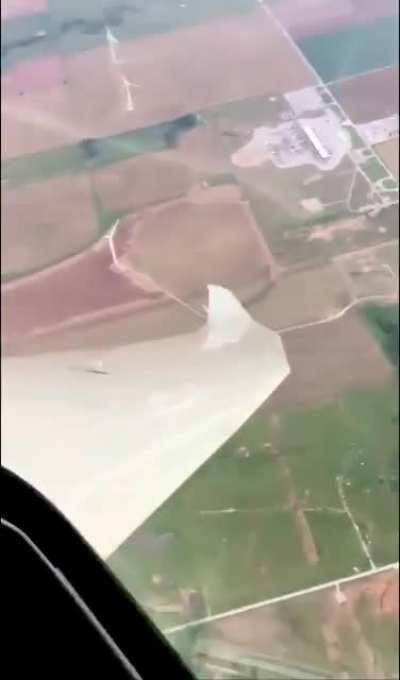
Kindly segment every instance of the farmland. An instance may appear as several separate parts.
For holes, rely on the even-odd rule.
[[[1,21],[24,15],[47,10],[48,6],[48,0],[11,0],[7,3],[4,3],[1,8]]]
[[[342,320],[289,333],[283,337],[293,373],[276,394],[128,540],[111,557],[108,562],[161,626],[167,627],[185,621],[180,592],[187,589],[202,593],[207,610],[214,614],[325,582],[346,577],[375,565],[385,565],[396,560],[397,520],[393,465],[396,443],[397,406],[391,369],[382,352],[395,364],[398,353],[380,315],[367,306],[360,316],[347,316]],[[306,538],[309,533],[315,555],[311,560]],[[361,534],[357,537],[350,517],[359,524]],[[347,348],[342,350],[337,341],[342,337]],[[316,391],[317,384],[326,388],[324,393]],[[167,613],[169,603],[175,603],[172,613]],[[349,346],[349,337],[354,339],[353,353]],[[377,328],[370,337],[367,327]],[[304,339],[303,350],[299,339],[302,332]],[[359,536],[368,547],[366,554]],[[344,355],[349,361],[348,368],[343,362]]]
[[[324,82],[329,82],[345,77],[396,64],[398,48],[398,28],[392,16],[374,19],[376,21],[345,28],[331,33],[319,34],[301,39],[297,42],[309,61],[314,67]]]
[[[4,189],[2,199],[2,278],[29,273],[33,270],[40,269],[61,260],[82,250],[96,240],[98,233],[97,220],[93,204],[90,184],[87,177],[81,176],[75,178],[53,179],[46,183],[34,183],[18,189]],[[54,195],[58,195],[59,201],[53,201]]]
[[[152,575],[159,575],[158,592],[168,599],[178,597],[180,587],[202,591],[212,612],[219,612],[351,574],[354,567],[363,571],[368,565],[353,529],[341,506],[336,482],[338,475],[344,475],[348,483],[348,501],[371,539],[373,559],[380,565],[394,560],[397,552],[392,539],[396,531],[395,508],[396,500],[385,480],[388,474],[395,433],[393,422],[393,397],[391,389],[360,393],[349,393],[338,401],[306,411],[289,411],[280,416],[281,438],[278,449],[289,466],[299,501],[304,504],[306,516],[317,548],[318,563],[310,567],[302,552],[301,540],[277,465],[269,453],[271,426],[265,414],[257,415],[154,514],[110,559],[109,564],[144,605],[157,591],[152,584]],[[144,547],[146,538],[160,544],[157,553]],[[169,535],[167,547],[163,548],[161,538]],[[160,624],[164,617],[152,611]],[[372,428],[371,413],[377,428]],[[321,450],[325,462],[321,466]]]
[[[140,280],[132,271],[132,276],[121,276],[120,272],[111,266],[113,262],[109,246],[106,240],[102,239],[100,243],[96,242],[90,249],[78,254],[42,271],[17,280],[5,283],[2,288],[2,312],[6,330],[2,340],[14,340],[18,342],[21,338],[45,334],[58,328],[82,323],[97,315],[115,314],[126,306],[130,308],[159,300],[161,296],[158,290],[143,288]],[[118,233],[117,250],[124,247],[124,243],[130,236],[126,227]]]
[[[130,212],[141,205],[123,204],[124,193],[115,196],[117,204],[107,203],[107,185],[97,185],[100,210],[93,221],[95,236],[89,247],[69,258],[61,237],[57,241],[57,256],[60,262],[18,280],[11,280],[2,287],[3,315],[7,330],[3,337],[17,344],[64,329],[90,324],[94,320],[103,321],[108,318],[140,311],[149,306],[181,299],[183,305],[189,304],[193,296],[207,296],[207,287],[210,283],[227,286],[244,298],[264,290],[273,276],[273,261],[266,244],[259,234],[254,218],[236,183],[222,183],[208,186],[192,184],[196,176],[186,172],[175,175],[175,185],[186,196],[167,201],[168,185],[164,185],[163,201],[159,205],[159,183],[146,185],[156,205],[149,205],[138,214]],[[38,214],[46,208],[46,202],[33,213],[32,238],[36,239],[36,250],[31,247],[28,251],[30,268],[37,270],[42,258],[50,256],[51,240],[45,239]],[[23,256],[9,238],[7,267],[15,276],[17,257]],[[27,229],[29,211],[20,201],[20,222]],[[93,211],[96,202],[89,191],[86,204]],[[62,217],[61,203],[55,203],[58,212],[53,219],[59,222]],[[168,163],[160,168],[167,173],[174,167]],[[51,188],[51,182],[37,185],[43,190]],[[20,198],[26,188],[14,190]],[[26,257],[19,265],[27,267]],[[27,201],[32,202],[32,194],[28,193]],[[50,212],[45,218],[51,220]]]
[[[257,230],[254,220],[246,202],[241,199],[240,189],[234,185],[222,185],[206,190],[200,190],[184,200],[174,201],[144,213],[142,221],[136,225],[134,241],[126,256],[134,270],[142,272],[174,294],[184,298],[205,290],[207,283],[219,284],[238,291],[247,284],[260,285],[262,289],[270,277],[271,263],[270,255]]]
[[[227,9],[226,0],[204,0],[200,4],[193,0],[187,0],[184,8],[178,0],[155,0],[150,4],[144,0],[136,0],[134,8],[123,4],[117,4],[111,0],[93,0],[89,3],[82,4],[79,0],[70,0],[66,3],[62,0],[8,0],[6,9],[4,3],[2,9],[2,20],[7,21],[7,35],[3,38],[7,65],[12,65],[23,59],[33,59],[39,55],[56,53],[69,54],[92,49],[105,44],[107,40],[106,26],[112,30],[119,41],[139,39],[148,35],[172,32],[187,27],[194,26],[218,18],[237,13],[241,14],[251,10],[256,6],[255,0],[231,0]],[[51,29],[38,40],[28,40],[33,28],[45,26]],[[25,44],[20,44],[25,37]]]
[[[330,89],[337,100],[353,122],[358,124],[384,118],[395,114],[398,110],[397,92],[399,87],[399,70],[396,66],[380,69],[334,83]]]
[[[368,567],[368,561],[346,513],[349,506],[369,547],[370,558],[377,566],[393,562],[396,557],[396,495],[392,489],[392,461],[395,454],[396,402],[391,371],[377,348],[374,360],[361,349],[359,337],[355,342],[353,358],[349,352],[350,370],[342,362],[343,353],[331,331],[339,322],[325,325],[332,344],[331,350],[309,337],[315,330],[308,330],[310,346],[316,346],[335,363],[330,374],[320,375],[319,382],[325,385],[335,376],[336,382],[324,398],[314,392],[307,402],[307,369],[302,369],[304,385],[298,388],[303,399],[294,404],[295,386],[288,383],[265,405],[110,558],[110,564],[145,606],[155,597],[168,602],[179,600],[179,588],[189,588],[202,592],[211,611],[216,613],[326,581],[343,577]],[[310,386],[313,371],[320,372],[310,351],[308,362],[303,358],[294,332],[285,339],[294,382],[300,379],[297,362],[306,361]],[[301,525],[294,520],[301,507],[317,550],[317,562],[310,566],[304,548]],[[151,606],[149,610],[163,626],[179,621],[179,616],[158,614]],[[344,479],[347,506],[343,507],[338,483]],[[283,478],[276,454],[287,468]],[[293,335],[293,354],[288,347],[287,339]],[[149,542],[160,547],[149,551],[145,547]],[[350,338],[349,328],[343,328],[343,338]],[[287,479],[295,490],[288,494]],[[357,379],[356,363],[361,367]],[[159,586],[152,584],[154,574]],[[286,404],[281,393],[287,394]],[[375,384],[373,372],[376,363]]]
[[[394,237],[396,230],[392,206],[382,209],[387,190],[378,183],[389,181],[390,177],[378,158],[357,135],[356,128],[352,126],[343,131],[342,112],[332,99],[325,101],[328,92],[322,89],[310,90],[289,93],[284,97],[278,95],[252,98],[211,108],[202,114],[206,123],[218,129],[238,182],[242,186],[254,213],[260,230],[264,236],[278,265],[284,269],[308,262],[320,262],[346,251],[375,244]],[[338,135],[349,134],[349,152],[339,154],[335,166],[330,169],[318,170],[305,160],[294,167],[280,167],[263,147],[244,163],[238,162],[239,155],[256,131],[266,129],[278,131],[285,121],[294,117],[295,106],[299,106],[299,119],[301,114],[302,98],[307,102],[307,96],[312,97],[312,108],[315,116],[329,115],[337,117]],[[390,201],[397,202],[393,188]]]
[[[397,179],[398,181],[399,175],[399,142],[398,138],[395,138],[379,144],[375,147],[378,154],[386,165]]]
[[[329,317],[350,303],[350,296],[345,287],[342,277],[335,267],[328,265],[320,267],[289,270],[289,271],[281,274],[263,297],[250,306],[252,314],[269,327],[281,331],[285,328],[314,322]]]
[[[346,677],[385,678],[399,676],[392,657],[398,611],[392,606],[399,580],[392,568],[398,554],[398,399],[395,389],[399,363],[398,316],[398,87],[396,0],[138,0],[134,3],[18,0],[9,3],[2,53],[2,347],[5,358],[6,448],[10,461],[61,507],[181,653],[207,678],[204,662],[258,659],[268,677]]]
[[[345,0],[326,0],[322,3],[314,0],[266,0],[279,20],[296,40],[320,34],[331,33],[341,29],[362,25],[380,18],[393,17],[397,10],[396,0],[383,0],[378,4],[372,0],[354,0],[350,3]]]
[[[7,83],[18,81],[18,93],[8,92],[3,113],[3,122],[8,131],[4,139],[4,157],[7,158],[74,143],[83,138],[95,138],[129,131],[163,122],[221,102],[261,94],[265,92],[283,91],[312,84],[314,76],[301,61],[278,27],[258,8],[239,16],[234,15],[196,26],[181,29],[178,42],[173,33],[164,33],[122,43],[118,48],[118,58],[122,65],[115,64],[106,45],[82,52],[47,59],[46,68],[57,62],[57,74],[51,86],[39,91],[32,90],[32,79],[25,71],[21,79],[18,65],[10,66],[5,78]],[[282,70],[268,68],[273,53],[286,65]],[[43,58],[36,58],[36,70],[43,70]],[[231,50],[231,34],[235,34],[235,51]],[[182,58],[190,51],[191,59]],[[21,90],[24,96],[22,105],[20,94]],[[225,77],[230,71],[232,78]]]
[[[212,663],[248,673],[258,668],[264,669],[263,677],[274,677],[273,669],[286,677],[298,677],[292,674],[302,669],[309,677],[327,678],[348,677],[361,677],[373,680],[378,677],[392,678],[398,676],[398,662],[394,653],[398,632],[398,573],[393,568],[381,573],[342,584],[339,591],[331,586],[316,593],[302,595],[205,624],[192,630],[184,630],[171,635],[172,641],[198,671],[201,677],[206,677],[212,667]],[[265,675],[269,665],[272,671],[271,675]]]

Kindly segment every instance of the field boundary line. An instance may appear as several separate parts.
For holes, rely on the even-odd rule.
[[[399,562],[395,562],[389,564],[345,577],[337,579],[310,587],[258,602],[217,614],[169,628],[162,631],[165,634],[171,634],[176,632],[233,616],[292,599],[300,596],[309,594],[340,585],[351,582],[377,574],[392,570],[398,570],[399,566]]]
[[[319,320],[293,325],[278,329],[273,329],[275,333],[282,334],[289,332],[332,322],[342,318],[349,310],[358,305],[365,304],[376,301],[396,301],[398,296],[394,293],[390,293],[386,294],[380,294],[363,297],[355,299],[342,309],[333,315]]]
[[[104,235],[104,238],[108,241],[114,266],[122,275],[126,275],[130,281],[130,275],[138,274],[147,277],[159,290],[163,294],[168,298],[183,307],[189,310],[190,312],[204,320],[208,317],[181,298],[177,296],[161,285],[151,276],[138,270],[130,269],[124,265],[121,265],[117,256],[114,243],[114,237],[120,222],[120,218],[118,218],[112,226],[109,232]]]
[[[396,68],[396,64],[381,67],[377,67],[368,71],[364,71],[353,75],[345,76],[329,81],[325,83],[327,86],[331,86],[337,84],[335,83],[341,84],[340,83],[349,81],[357,78],[364,77],[370,74],[373,74]]]
[[[337,255],[332,258],[333,261],[339,261],[343,259],[351,259],[352,256],[371,252],[372,251],[384,248],[384,247],[389,246],[398,245],[398,239],[391,239],[374,245],[368,246],[354,250],[347,251],[343,253]]]

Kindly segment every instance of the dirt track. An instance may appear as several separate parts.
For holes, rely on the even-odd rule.
[[[261,319],[270,329],[277,330],[290,326],[314,321],[325,318],[344,307],[351,301],[343,279],[338,270],[330,264],[324,266],[283,272],[277,278],[274,285],[263,299],[253,305],[251,311],[256,317]]]
[[[284,456],[279,451],[279,447],[280,425],[279,416],[272,414],[270,418],[271,436],[271,444],[270,453],[274,458],[279,469],[283,483],[286,488],[289,506],[293,509],[296,528],[304,557],[307,563],[312,566],[318,564],[319,560],[319,556],[311,530],[304,511],[298,498],[294,482],[290,468],[287,463]]]
[[[3,274],[20,274],[42,268],[82,250],[97,238],[97,222],[93,206],[90,183],[86,176],[76,177],[69,177],[30,184],[16,189],[2,188],[2,245],[1,268]]]

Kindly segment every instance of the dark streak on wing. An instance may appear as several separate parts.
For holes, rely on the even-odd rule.
[[[82,367],[78,366],[73,366],[69,368],[72,370],[79,371],[96,374],[105,375],[110,375],[110,372],[107,371],[103,369],[89,368]]]

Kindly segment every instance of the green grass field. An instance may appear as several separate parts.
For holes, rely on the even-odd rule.
[[[159,152],[173,146],[182,134],[202,123],[196,115],[188,114],[177,119],[135,130],[107,136],[99,139],[83,140],[76,145],[62,147],[9,159],[2,162],[2,177],[7,180],[10,186],[17,186],[36,181],[43,181],[51,178],[85,172],[91,169],[101,167],[141,155]]]
[[[395,392],[394,387],[384,392],[372,392],[346,395],[338,403],[304,414],[297,413],[287,414],[284,431],[286,455],[300,496],[308,489],[310,503],[319,506],[339,507],[336,477],[342,475],[345,481],[346,497],[353,513],[372,543],[371,552],[376,562],[382,564],[396,560],[396,540],[397,530],[396,507],[397,499],[390,486],[390,466],[396,447],[397,424],[394,419],[396,413]],[[330,540],[329,532],[321,533],[325,541]],[[336,559],[344,559],[340,553]],[[328,514],[329,520],[335,519]]]
[[[397,528],[396,511],[397,498],[388,485],[388,471],[395,447],[394,391],[390,385],[386,390],[345,395],[340,401],[312,410],[287,412],[281,418],[281,439],[279,447],[290,467],[298,496],[307,508],[306,514],[319,553],[319,563],[312,567],[305,561],[292,510],[287,509],[287,497],[276,462],[263,446],[271,434],[265,414],[257,414],[218,452],[189,479],[110,559],[110,565],[135,595],[145,603],[148,593],[153,592],[152,575],[162,575],[162,592],[171,594],[183,586],[203,591],[212,614],[355,573],[354,568],[365,570],[369,566],[348,516],[343,511],[337,489],[337,476],[341,474],[350,485],[346,487],[346,498],[366,540],[371,540],[370,551],[378,565],[397,560],[396,543]],[[171,536],[170,545],[156,551],[143,548],[143,537]],[[242,511],[216,514],[203,512],[230,509]],[[162,616],[157,619],[160,625],[169,625],[170,620]],[[241,450],[242,446],[248,447],[249,455]]]
[[[366,304],[360,312],[388,358],[394,366],[398,368],[399,364],[399,304],[383,305]]]
[[[383,179],[389,177],[385,167],[383,165],[375,156],[366,160],[361,166],[365,173],[372,182],[376,182]]]
[[[370,22],[336,31],[331,33],[317,34],[299,40],[298,45],[325,83],[342,77],[354,75],[378,68],[393,65],[397,60],[399,34],[395,17],[383,17]]]
[[[133,594],[145,604],[148,597],[156,593],[175,599],[179,588],[192,588],[203,592],[210,612],[216,613],[308,587],[368,569],[370,565],[338,491],[338,478],[342,479],[346,503],[377,566],[395,562],[398,556],[398,443],[398,400],[394,380],[383,389],[348,393],[335,401],[309,409],[287,411],[279,414],[279,429],[272,429],[267,405],[262,408],[213,456],[164,503],[110,558],[109,564]],[[398,366],[398,306],[377,307],[368,305],[359,313],[394,366]],[[307,564],[293,510],[289,507],[287,483],[275,457],[271,453],[271,443],[289,467],[297,498],[302,504],[317,550],[319,561],[316,565]],[[174,625],[180,616],[156,616],[160,626]],[[161,576],[161,584],[154,589],[153,575]]]
[[[187,0],[137,0],[133,3],[110,3],[103,0],[92,0],[83,3],[78,0],[48,0],[50,18],[44,13],[14,17],[5,22],[6,26],[4,41],[6,47],[3,67],[11,66],[22,59],[29,59],[49,54],[73,54],[107,45],[107,35],[104,26],[111,28],[115,37],[120,41],[135,41],[149,36],[173,32],[193,27],[215,20],[246,13],[257,8],[257,0]],[[47,37],[40,40],[32,39],[36,31],[43,28],[44,24],[47,29]],[[22,40],[25,44],[23,50],[19,44]]]

